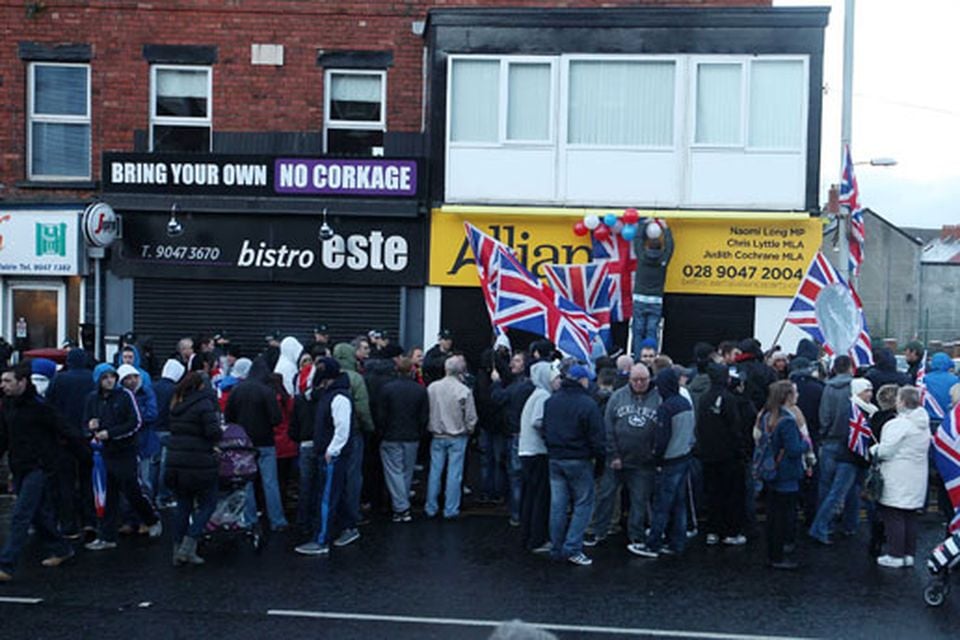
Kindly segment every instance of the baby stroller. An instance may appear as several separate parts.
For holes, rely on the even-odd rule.
[[[218,540],[232,541],[242,536],[249,539],[255,552],[260,553],[265,542],[260,522],[246,523],[244,517],[247,484],[256,479],[258,472],[258,451],[243,428],[239,424],[227,423],[217,447],[219,462],[219,492],[217,505],[206,526],[204,540],[210,542]]]
[[[933,550],[927,561],[927,568],[931,576],[924,589],[923,594],[924,601],[928,606],[935,607],[942,605],[950,590],[949,577],[950,571],[960,565],[960,531],[945,540]]]

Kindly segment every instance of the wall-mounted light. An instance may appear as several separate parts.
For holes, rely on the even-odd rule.
[[[183,232],[183,225],[177,218],[177,214],[179,210],[179,204],[175,203],[171,205],[170,214],[170,218],[167,223],[166,228],[167,236],[174,237],[180,236]]]
[[[327,210],[325,207],[322,211],[322,223],[320,227],[318,236],[321,241],[326,241],[331,239],[335,234],[335,230],[327,223]]]

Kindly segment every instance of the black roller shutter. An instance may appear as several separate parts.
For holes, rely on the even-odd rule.
[[[721,296],[668,294],[664,298],[663,316],[664,326],[662,351],[678,363],[686,365],[693,361],[693,346],[701,341],[717,346],[722,340],[739,340],[754,335],[755,298],[751,296]]]
[[[134,287],[134,328],[140,338],[152,337],[157,356],[164,359],[175,350],[176,341],[185,336],[226,330],[233,343],[241,346],[245,355],[255,355],[263,349],[265,332],[276,330],[299,339],[304,345],[312,339],[312,329],[318,321],[329,325],[333,341],[346,341],[373,328],[386,329],[394,337],[399,335],[401,288],[394,286],[387,287],[222,281],[182,280],[137,278]]]

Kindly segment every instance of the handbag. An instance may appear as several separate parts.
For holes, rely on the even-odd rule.
[[[867,470],[863,484],[862,494],[864,499],[875,502],[879,502],[882,496],[884,481],[880,466],[880,461],[875,455],[871,461],[869,469]]]

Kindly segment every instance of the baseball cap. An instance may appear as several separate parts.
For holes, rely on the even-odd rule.
[[[326,334],[330,332],[327,324],[323,323],[318,323],[314,328],[313,332],[316,333]]]
[[[371,339],[379,339],[383,337],[383,335],[381,331],[376,329],[371,329],[373,330],[368,331],[368,338]]]
[[[446,328],[441,330],[438,335],[440,339],[453,339],[453,333],[451,329]]]
[[[594,380],[596,376],[585,364],[574,364],[567,372],[567,377],[572,380],[579,380],[585,378],[589,380]]]

